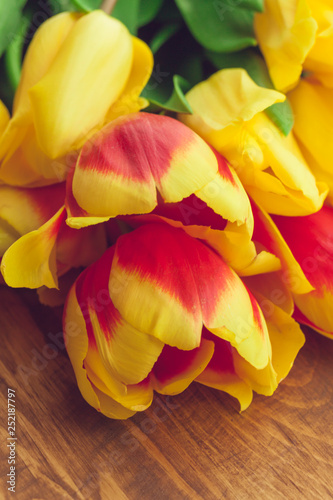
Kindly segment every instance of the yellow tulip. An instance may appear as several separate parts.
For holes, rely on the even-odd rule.
[[[302,154],[292,133],[285,137],[263,111],[272,104],[283,101],[286,97],[279,92],[257,86],[243,69],[227,69],[218,72],[189,91],[186,96],[193,110],[193,115],[181,115],[180,119],[189,126],[226,157],[236,171],[248,193],[269,212],[284,215],[304,215],[312,213],[320,209],[328,190],[325,183],[317,183]]]
[[[306,160],[317,180],[325,182],[329,187],[329,193],[327,201],[333,205],[333,175],[332,164],[333,152],[332,137],[333,129],[332,125],[333,121],[333,89],[326,88],[318,82],[311,79],[303,79],[293,91],[287,95],[292,105],[295,116],[294,132]]]
[[[327,0],[266,0],[264,12],[256,14],[254,23],[257,40],[266,61],[272,81],[277,89],[287,92],[296,86],[303,70],[311,72],[316,79],[326,86],[333,87],[333,6],[331,1]]]
[[[66,154],[81,147],[84,142],[108,121],[120,115],[137,111],[146,105],[146,101],[138,96],[151,74],[153,61],[151,52],[144,42],[132,36],[121,22],[108,16],[101,11],[94,11],[85,15],[74,13],[63,13],[49,19],[38,29],[30,45],[24,61],[21,80],[15,98],[12,117],[3,133],[0,143],[0,156],[2,163],[0,170],[0,179],[11,185],[42,185],[63,180],[72,165],[72,160],[64,158]]]

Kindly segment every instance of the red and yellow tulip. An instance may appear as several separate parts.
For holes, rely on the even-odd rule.
[[[333,336],[333,317],[332,310],[333,288],[333,242],[332,238],[333,224],[333,209],[325,205],[319,212],[303,217],[297,217],[270,216],[257,208],[253,207],[255,218],[255,230],[253,239],[263,245],[265,249],[275,254],[280,260],[282,268],[278,273],[280,284],[273,283],[276,273],[266,276],[267,286],[274,287],[281,304],[289,304],[291,297],[296,306],[295,318],[302,323],[306,324],[329,337]]]
[[[4,130],[0,143],[0,179],[8,184],[19,186],[39,186],[64,180],[73,163],[71,152],[80,148],[87,139],[115,117],[137,111],[148,103],[139,96],[152,71],[153,60],[151,52],[145,43],[131,35],[123,24],[100,11],[93,11],[85,15],[74,13],[62,13],[51,18],[41,25],[30,44],[24,61],[21,80],[15,96],[12,116]],[[0,110],[0,128],[2,125],[2,110]]]
[[[215,251],[201,241],[190,236],[182,229],[173,227],[165,223],[150,223],[120,237],[101,259],[84,271],[71,289],[64,311],[64,328],[66,345],[82,395],[93,407],[112,418],[126,418],[147,408],[151,404],[154,391],[164,394],[179,394],[194,380],[225,391],[238,398],[243,410],[250,404],[253,390],[263,394],[272,394],[278,383],[288,372],[296,355],[304,340],[299,327],[288,315],[274,306],[267,321],[256,300],[240,279]],[[280,347],[271,351],[277,339]]]

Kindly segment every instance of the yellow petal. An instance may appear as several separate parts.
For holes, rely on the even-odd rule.
[[[1,140],[1,136],[5,129],[9,121],[10,117],[9,113],[5,105],[0,100],[0,138]]]
[[[285,92],[294,87],[297,83],[301,75],[303,63],[310,50],[314,43],[317,29],[317,24],[312,15],[306,0],[265,0],[264,8],[264,12],[256,14],[254,24],[257,39],[260,48],[265,58],[272,81],[277,89]]]
[[[147,101],[139,96],[149,79],[153,69],[153,56],[151,51],[147,45],[143,41],[136,37],[132,37],[133,49],[133,59],[131,71],[126,85],[119,99],[112,105],[107,114],[105,122],[109,122],[118,117],[119,116],[139,111],[148,105]]]
[[[316,79],[320,80],[325,85],[332,87],[333,85],[333,30],[333,10],[332,3],[328,0],[307,0],[313,17],[314,17],[318,25],[318,29],[315,43],[308,55],[304,63],[304,69],[313,72]]]
[[[239,356],[235,348],[230,345],[227,341],[220,339],[209,332],[204,332],[205,337],[214,344],[214,353],[208,365],[200,375],[196,379],[197,382],[225,392],[238,399],[241,411],[245,410],[251,403],[253,395],[251,387],[237,372],[235,361]]]
[[[332,91],[315,82],[302,80],[296,89],[289,94],[289,96],[295,115],[295,123],[294,128],[295,134],[306,154],[309,160],[310,169],[313,166],[313,172],[318,175],[318,180],[328,180],[331,185],[333,181],[332,164],[333,150],[331,129],[331,125],[333,118],[333,98]],[[323,175],[320,175],[320,170],[323,171]]]
[[[272,346],[272,365],[277,377],[276,382],[278,383],[287,376],[299,351],[305,342],[305,337],[298,323],[292,318],[290,314],[282,309],[272,302],[264,295],[255,291],[255,295],[263,311],[268,329],[270,341]]]
[[[123,24],[100,11],[93,11],[77,20],[58,52],[53,62],[45,75],[29,91],[33,112],[33,118],[39,143],[43,151],[52,158],[62,155],[79,145],[87,134],[97,127],[102,125],[108,110],[112,104],[119,97],[125,86],[131,69],[133,53],[131,37]]]
[[[1,257],[8,247],[23,235],[40,227],[62,206],[64,194],[64,186],[60,184],[40,189],[29,189],[15,188],[7,186],[0,186],[0,255]]]
[[[311,284],[306,277],[300,265],[294,257],[291,251],[271,217],[260,207],[253,204],[253,210],[255,218],[255,227],[254,240],[262,244],[263,246],[280,259],[282,266],[282,280],[293,293],[301,294],[310,292],[313,288]]]
[[[87,372],[84,368],[83,363],[88,350],[88,338],[86,328],[86,324],[76,297],[75,286],[70,291],[64,310],[63,322],[64,328],[64,338],[66,349],[73,367],[79,389],[82,395],[87,402],[96,409],[100,409],[100,402],[87,376]]]
[[[194,114],[180,115],[181,120],[202,136],[220,152],[223,145],[229,142],[234,134],[236,129],[239,125],[252,119],[256,114],[277,102],[285,101],[285,96],[273,90],[260,87],[253,81],[244,69],[226,69],[217,72],[207,80],[198,84],[187,93],[186,97],[193,110]]]
[[[12,287],[16,287],[37,288],[44,285],[50,288],[57,288],[58,284],[57,279],[55,245],[57,236],[61,225],[65,219],[65,212],[63,206],[53,217],[38,229],[28,233],[23,236],[10,246],[3,256],[1,263],[1,272],[7,284]]]
[[[62,13],[52,17],[42,24],[35,34],[29,46],[23,63],[21,79],[17,90],[15,96],[13,108],[13,116],[8,125],[0,143],[0,157],[2,158],[6,155],[10,158],[25,136],[25,127],[31,124],[31,102],[27,91],[38,82],[45,74],[54,60],[61,46],[76,22],[81,15],[73,13]]]

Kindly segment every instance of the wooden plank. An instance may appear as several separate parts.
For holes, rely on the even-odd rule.
[[[8,463],[6,407],[8,386],[16,391],[17,439],[17,469],[16,494],[19,499],[167,500],[190,499],[298,499],[333,498],[332,470],[333,460],[333,342],[308,330],[306,345],[301,352],[290,375],[271,398],[256,396],[252,405],[245,413],[239,414],[236,402],[223,393],[195,384],[182,394],[173,398],[157,396],[151,408],[127,421],[111,421],[88,406],[79,394],[71,366],[61,342],[60,310],[53,310],[39,305],[32,291],[18,291],[0,287],[0,326],[2,338],[1,361],[1,405],[3,409],[1,425],[1,498],[12,498],[6,484],[9,467]],[[49,343],[57,343],[55,350],[50,349]]]

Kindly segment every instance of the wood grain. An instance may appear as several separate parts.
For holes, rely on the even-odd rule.
[[[1,498],[36,499],[150,500],[217,499],[245,500],[250,499],[333,499],[333,342],[310,331],[306,332],[307,342],[300,354],[290,375],[271,398],[256,396],[250,408],[242,414],[238,413],[237,403],[225,394],[194,384],[182,394],[173,398],[157,396],[151,408],[127,421],[112,421],[90,408],[79,394],[70,363],[61,343],[61,329],[60,312],[38,305],[34,292],[26,291],[19,292],[0,287],[0,326],[2,337],[1,362],[1,405],[3,409],[1,427]],[[7,387],[16,389],[17,435],[17,481],[15,495],[7,491]],[[51,335],[59,346],[54,350],[50,349]]]

